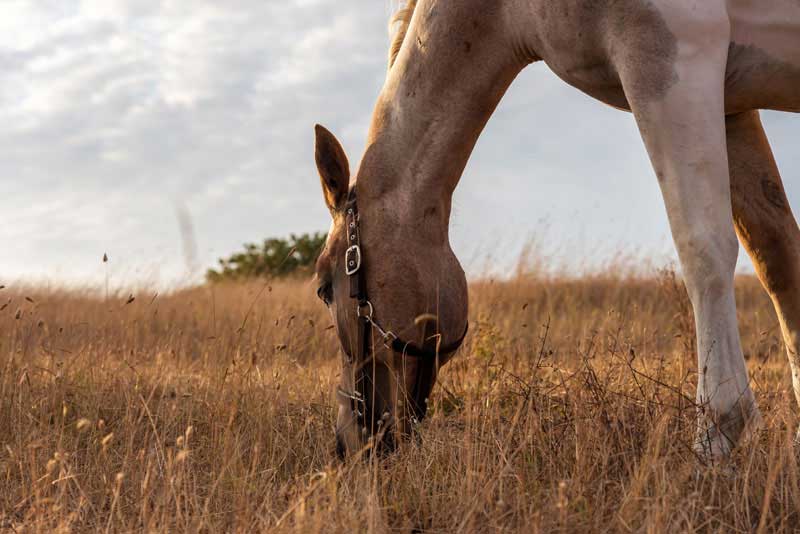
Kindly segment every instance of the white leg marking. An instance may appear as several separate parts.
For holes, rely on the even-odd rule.
[[[738,252],[738,243],[734,230],[731,208],[724,113],[724,79],[728,39],[725,34],[716,40],[705,37],[705,42],[684,46],[675,66],[678,82],[658,101],[639,100],[635,94],[628,95],[650,157],[659,179],[675,243],[694,310],[697,330],[698,362],[698,380],[697,401],[701,408],[700,437],[697,448],[707,456],[725,456],[745,435],[750,423],[758,419],[758,412],[751,389],[740,343],[733,288],[734,270]],[[623,72],[623,83],[635,77],[637,72]],[[722,25],[720,33],[728,31]]]

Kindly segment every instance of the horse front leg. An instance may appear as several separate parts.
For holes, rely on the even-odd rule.
[[[659,180],[687,289],[693,306],[697,331],[698,369],[697,402],[699,414],[697,449],[705,458],[726,457],[761,418],[751,389],[739,338],[733,282],[738,246],[732,216],[726,141],[724,102],[724,80],[729,38],[727,20],[724,16],[715,16],[710,2],[704,17],[699,12],[697,18],[687,22],[691,27],[681,27],[676,58],[668,65],[670,86],[656,94],[646,89],[650,86],[640,76],[653,75],[636,64],[621,62],[619,70],[625,91]]]

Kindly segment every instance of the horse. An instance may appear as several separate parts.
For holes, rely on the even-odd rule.
[[[695,316],[697,343],[697,452],[707,459],[723,458],[763,424],[749,380],[739,336],[734,295],[734,273],[740,240],[753,261],[757,275],[774,303],[791,366],[794,392],[800,404],[800,234],[759,115],[759,109],[800,112],[800,4],[795,0],[411,0],[397,13],[387,75],[373,112],[364,155],[354,177],[341,144],[326,128],[316,125],[315,160],[333,226],[317,264],[318,294],[329,307],[344,354],[336,430],[337,448],[342,455],[378,445],[391,451],[400,436],[408,436],[426,414],[427,400],[440,369],[452,356],[466,333],[468,303],[467,278],[449,243],[450,201],[479,135],[514,78],[528,65],[542,60],[562,80],[599,101],[634,115],[661,190],[684,281]]]

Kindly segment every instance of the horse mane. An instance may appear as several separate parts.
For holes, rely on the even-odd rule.
[[[390,29],[390,33],[393,33],[389,51],[389,63],[388,68],[391,69],[398,55],[407,34],[414,11],[417,4],[417,0],[407,0],[404,6],[397,11],[391,19],[389,25]]]

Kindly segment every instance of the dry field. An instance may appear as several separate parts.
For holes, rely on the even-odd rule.
[[[766,423],[765,430],[724,465],[702,466],[692,452],[695,369],[692,322],[684,289],[669,272],[651,276],[616,275],[610,272],[580,279],[526,276],[503,282],[474,282],[471,289],[471,333],[459,357],[442,372],[430,416],[420,428],[420,437],[386,460],[337,462],[333,447],[334,397],[339,358],[327,315],[307,281],[204,287],[158,296],[139,292],[131,303],[126,292],[109,298],[87,291],[10,287],[0,293],[0,532],[506,532],[770,532],[800,530],[798,455],[791,442],[798,420],[778,327],[768,300],[752,277],[739,278],[737,291],[743,344]]]

